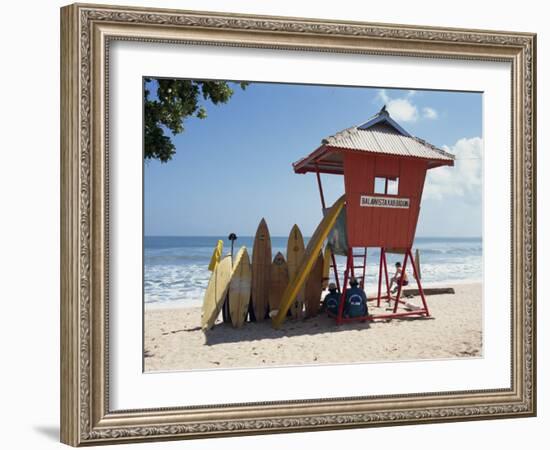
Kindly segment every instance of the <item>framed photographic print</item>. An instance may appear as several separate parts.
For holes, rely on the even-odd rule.
[[[530,416],[536,415],[536,277],[535,146],[536,35],[527,33],[455,29],[77,4],[61,8],[62,169],[61,440],[71,445],[99,444]]]

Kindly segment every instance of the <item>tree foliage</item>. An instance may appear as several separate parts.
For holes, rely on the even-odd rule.
[[[167,132],[176,135],[185,131],[184,122],[186,118],[195,117],[202,119],[207,118],[207,113],[202,101],[210,101],[215,105],[228,102],[234,92],[227,82],[223,81],[180,80],[168,79],[158,79],[146,78],[144,92],[144,159],[157,159],[163,162],[169,161],[176,152],[175,146]],[[241,82],[240,87],[244,90],[249,83]],[[152,93],[153,88],[157,91]]]

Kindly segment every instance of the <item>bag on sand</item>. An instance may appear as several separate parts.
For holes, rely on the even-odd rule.
[[[367,308],[366,303],[363,297],[358,293],[354,293],[350,295],[347,301],[346,314],[349,317],[361,317],[367,315]]]
[[[339,304],[340,294],[334,294],[336,295],[328,294],[325,300],[325,303],[327,311],[331,313],[336,315],[338,314]]]

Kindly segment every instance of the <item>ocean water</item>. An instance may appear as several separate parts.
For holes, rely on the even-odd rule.
[[[219,238],[224,241],[224,255],[230,254],[230,243],[225,237],[145,236],[144,241],[144,302],[149,305],[198,306],[202,304],[202,298],[210,276],[208,265],[214,248]],[[413,250],[418,248],[420,252],[421,268],[423,285],[478,281],[482,280],[482,238],[438,238],[420,237],[415,240]],[[367,260],[366,291],[373,291],[377,289],[377,280],[380,254],[378,249],[369,249]],[[271,237],[273,257],[279,251],[286,255],[287,237]],[[251,255],[254,237],[239,237],[235,244],[234,254],[242,246],[246,246]],[[391,277],[394,271],[394,263],[403,259],[403,255],[388,254],[388,268]],[[345,266],[345,257],[339,255],[337,259],[341,280]],[[412,274],[411,267],[408,263],[407,273]]]

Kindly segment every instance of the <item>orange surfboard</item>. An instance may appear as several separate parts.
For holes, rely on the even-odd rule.
[[[258,322],[264,320],[268,310],[269,300],[269,282],[271,270],[272,255],[270,234],[265,219],[262,218],[256,233],[253,247],[252,262],[252,277],[251,288],[252,304],[255,318]]]
[[[289,278],[290,283],[294,278],[302,261],[305,251],[303,236],[298,226],[295,223],[290,232],[287,244],[287,259]],[[298,292],[293,301],[290,307],[291,316],[295,319],[300,319],[303,315],[303,309],[305,298],[305,288],[302,287]]]
[[[270,311],[275,311],[279,309],[280,301],[283,293],[287,286],[289,281],[288,266],[283,254],[278,251],[273,261],[271,267],[270,281],[269,298],[269,305]]]

